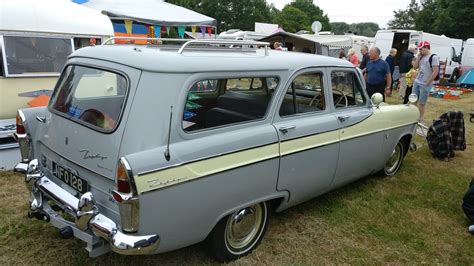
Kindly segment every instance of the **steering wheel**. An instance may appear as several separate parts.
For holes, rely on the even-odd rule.
[[[335,89],[334,88],[333,92],[337,92],[337,93],[342,95],[342,97],[338,97],[340,98],[334,103],[335,108],[339,103],[340,105],[340,103],[343,98],[345,102],[344,107],[348,107],[348,101],[347,97],[342,91]]]
[[[321,96],[324,96],[320,94],[316,94],[311,100],[309,103],[309,107],[313,106],[313,103],[323,103],[318,101],[316,101],[320,98],[321,98],[323,102],[324,100],[325,99]],[[320,108],[319,107],[315,105],[315,107],[316,107]],[[320,109],[322,109],[321,107]]]

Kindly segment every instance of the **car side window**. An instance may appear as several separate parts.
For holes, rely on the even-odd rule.
[[[332,91],[333,103],[335,108],[337,109],[356,106],[365,106],[366,100],[364,95],[362,86],[359,81],[355,73],[351,71],[333,71],[331,74]]]
[[[194,83],[190,90],[191,92],[198,93],[204,93],[215,92],[217,89],[217,84],[218,80],[204,80]]]
[[[206,81],[198,81],[193,84],[188,92],[182,120],[182,126],[185,132],[190,132],[239,123],[254,121],[264,118],[274,92],[273,87],[269,89],[269,84],[276,87],[279,81],[276,77],[252,77],[250,78],[231,78],[208,81],[213,87],[216,93],[201,93],[196,88],[201,86]]]
[[[316,112],[325,110],[326,106],[325,99],[323,81],[323,74],[319,72],[312,72],[298,75],[291,83],[286,92],[279,110],[280,117],[283,117],[303,113]]]

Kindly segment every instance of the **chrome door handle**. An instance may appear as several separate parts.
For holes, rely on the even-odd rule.
[[[338,120],[341,122],[343,122],[350,118],[350,116],[348,115],[341,115],[343,116],[338,116]]]
[[[295,125],[291,125],[291,126],[280,127],[279,130],[280,131],[284,134],[288,133],[288,130],[296,128],[296,127]]]
[[[36,120],[40,122],[45,123],[46,119],[46,115],[42,115],[44,116],[36,116]]]

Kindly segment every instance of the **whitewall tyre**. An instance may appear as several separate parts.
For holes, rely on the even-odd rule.
[[[264,235],[267,228],[269,215],[268,212],[267,203],[263,202],[239,210],[223,218],[215,227],[207,239],[207,245],[209,253],[219,261],[222,262],[226,262],[234,260],[247,255],[258,246]]]

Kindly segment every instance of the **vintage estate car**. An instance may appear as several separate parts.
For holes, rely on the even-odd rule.
[[[104,45],[80,49],[70,56],[55,87],[48,106],[18,111],[16,137],[20,143],[22,158],[15,171],[25,173],[25,183],[30,192],[28,216],[47,221],[59,229],[63,236],[74,236],[86,242],[90,256],[97,256],[111,250],[121,254],[154,254],[181,248],[206,240],[211,254],[220,261],[229,261],[248,254],[260,243],[266,230],[270,211],[281,211],[360,178],[378,172],[390,176],[398,171],[412,141],[419,114],[414,105],[385,105],[378,94],[371,100],[367,95],[361,73],[348,62],[329,57],[293,52],[270,51],[268,44],[249,41],[193,41],[172,44],[172,40],[159,40],[159,45]]]

